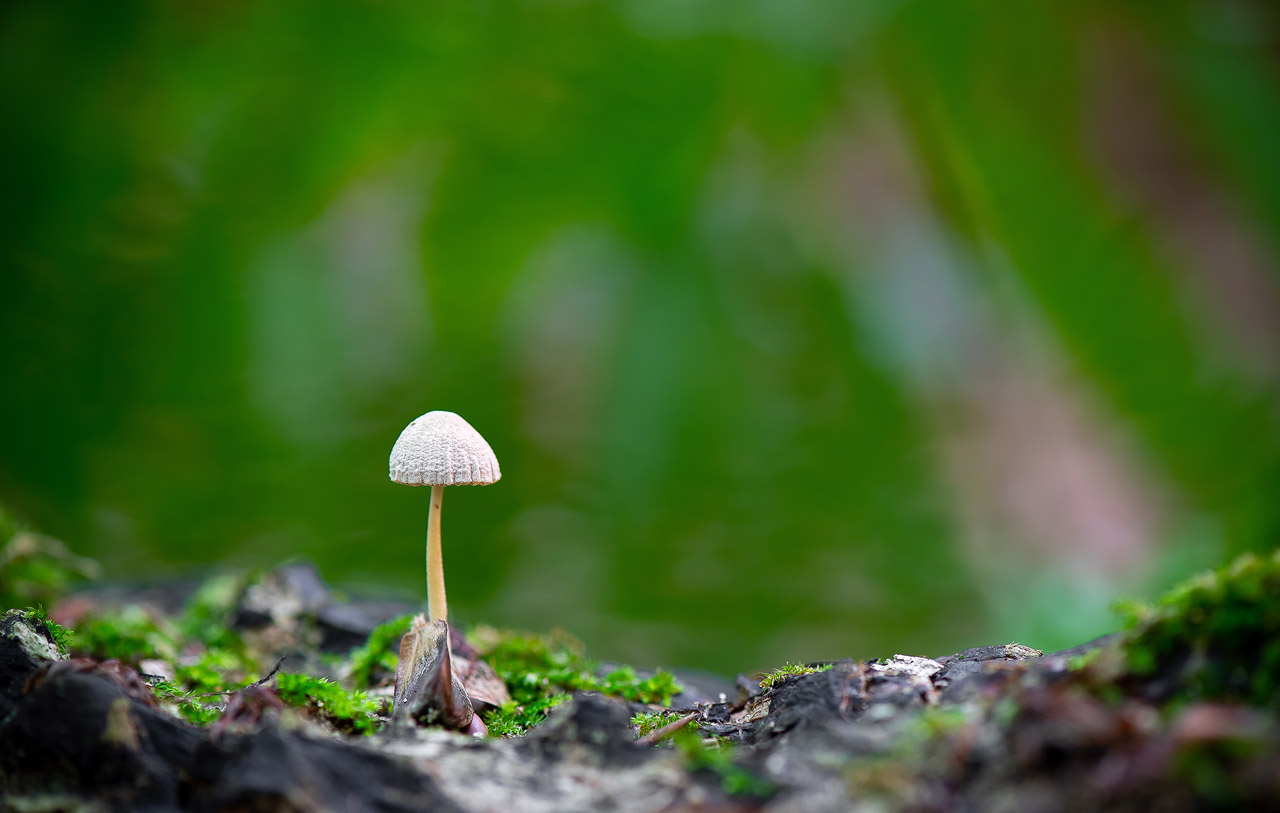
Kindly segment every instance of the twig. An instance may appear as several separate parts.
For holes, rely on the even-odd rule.
[[[274,666],[266,676],[244,688],[256,687],[264,684],[277,674],[283,664],[292,654],[287,654],[280,657]]]
[[[267,675],[256,681],[241,687],[214,692],[205,693],[190,695],[193,697],[207,697],[227,695],[246,689],[260,686],[264,684],[277,674],[283,664],[288,658],[293,656],[293,653],[281,656],[274,666]]]
[[[654,745],[685,727],[697,717],[698,713],[694,712],[651,732],[638,740],[639,744],[648,746]]]

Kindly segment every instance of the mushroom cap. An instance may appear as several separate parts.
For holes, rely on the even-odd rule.
[[[488,443],[469,423],[455,413],[446,411],[430,411],[411,421],[402,432],[394,445],[389,461],[391,481],[408,485],[485,485],[498,481],[501,475],[498,461]]]

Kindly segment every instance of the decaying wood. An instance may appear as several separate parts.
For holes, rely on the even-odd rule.
[[[901,655],[879,661],[840,660],[815,673],[786,677],[767,690],[740,677],[738,693],[727,682],[717,701],[676,700],[682,718],[638,741],[629,719],[644,707],[591,694],[579,694],[521,739],[480,739],[420,722],[468,728],[465,681],[484,705],[504,703],[501,683],[462,641],[455,657],[446,624],[419,620],[403,640],[392,722],[372,737],[343,739],[316,726],[285,723],[278,694],[268,685],[252,685],[232,695],[221,720],[201,729],[159,708],[146,681],[123,663],[63,658],[42,623],[14,610],[0,618],[0,786],[6,809],[383,811],[546,812],[766,811],[770,813],[877,810],[1190,810],[1236,805],[1262,809],[1280,806],[1280,740],[1272,713],[1221,701],[1159,707],[1162,675],[1098,688],[1096,676],[1072,667],[1072,658],[1114,645],[1109,638],[1049,656],[1021,645],[981,647],[938,659]],[[730,757],[702,760],[660,741],[689,734],[737,745]]]

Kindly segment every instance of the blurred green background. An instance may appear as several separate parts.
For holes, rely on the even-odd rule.
[[[504,468],[499,485],[447,491],[442,525],[453,619],[577,632],[600,658],[733,672],[795,660],[943,652],[1016,639],[1048,650],[1111,630],[1110,600],[1149,593],[1240,550],[1272,548],[1280,535],[1280,8],[1268,0],[1032,3],[947,0],[531,0],[524,2],[7,2],[0,11],[0,206],[0,499],[124,581],[310,557],[329,579],[357,591],[420,597],[428,491],[389,483],[386,458],[402,426],[429,409],[456,410],[489,439]]]

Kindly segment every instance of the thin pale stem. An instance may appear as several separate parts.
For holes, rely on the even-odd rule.
[[[426,570],[429,620],[447,620],[447,605],[444,580],[440,526],[444,485],[432,485],[431,501],[429,510],[426,555]]]

